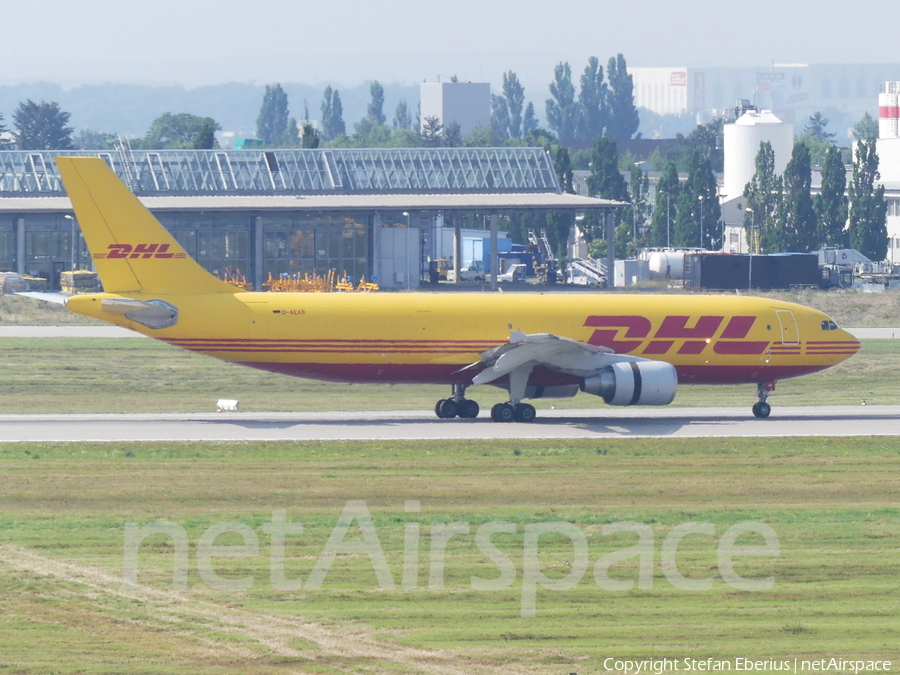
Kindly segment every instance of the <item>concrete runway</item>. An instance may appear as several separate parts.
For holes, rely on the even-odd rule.
[[[438,420],[432,412],[261,413],[13,415],[0,415],[0,442],[70,441],[114,442],[133,441],[249,441],[272,440],[413,440],[532,439],[666,437],[878,436],[900,435],[900,406],[776,407],[768,420],[754,419],[749,408],[700,408],[557,410],[539,411],[537,420],[531,424],[492,422],[486,411],[476,420]]]

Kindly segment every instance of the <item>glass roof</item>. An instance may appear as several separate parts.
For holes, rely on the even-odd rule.
[[[142,196],[163,195],[357,194],[474,193],[508,192],[560,193],[551,159],[542,148],[403,148],[335,149],[210,150],[15,151],[0,151],[0,196],[47,196],[64,194],[53,156],[100,156],[134,192]]]

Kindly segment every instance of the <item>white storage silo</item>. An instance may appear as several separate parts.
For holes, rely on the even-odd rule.
[[[761,142],[769,142],[773,148],[776,174],[783,174],[791,156],[794,139],[793,125],[781,121],[770,110],[748,111],[733,123],[724,125],[724,158],[723,193],[725,201],[742,196],[746,184],[751,181],[756,169],[755,163]]]

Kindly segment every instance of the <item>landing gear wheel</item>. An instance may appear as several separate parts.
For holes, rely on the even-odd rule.
[[[532,422],[536,416],[536,410],[532,405],[525,403],[520,403],[515,406],[515,420],[518,422],[526,422],[524,423]]]
[[[753,405],[752,410],[755,417],[760,418],[768,418],[771,412],[771,407],[768,403],[764,401],[760,401]]]
[[[437,409],[438,416],[443,419],[451,419],[457,416],[458,412],[457,403],[452,399],[445,399],[439,402]]]
[[[444,402],[445,399],[441,399],[436,402],[434,410],[435,414],[438,418],[442,418],[441,410],[441,406]]]
[[[460,418],[472,419],[477,417],[480,411],[480,407],[477,401],[465,399],[457,405],[458,412],[457,413]]]
[[[498,403],[492,407],[491,414],[492,419],[496,422],[512,422],[515,418],[515,410],[511,404],[507,403]]]

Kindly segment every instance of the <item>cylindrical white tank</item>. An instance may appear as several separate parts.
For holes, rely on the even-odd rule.
[[[790,159],[793,147],[793,125],[780,120],[770,111],[747,111],[735,123],[724,125],[724,167],[723,184],[724,198],[728,200],[742,196],[745,186],[752,178],[755,172],[755,162],[761,142],[769,142],[773,148],[775,160],[775,171],[778,175],[783,173]]]
[[[679,279],[683,278],[684,257],[685,253],[681,251],[656,251],[651,254],[649,261],[649,273],[651,280],[664,279]]]
[[[897,138],[900,134],[898,127],[900,122],[900,104],[898,104],[898,96],[900,96],[900,82],[885,82],[882,93],[879,96],[879,139]]]

